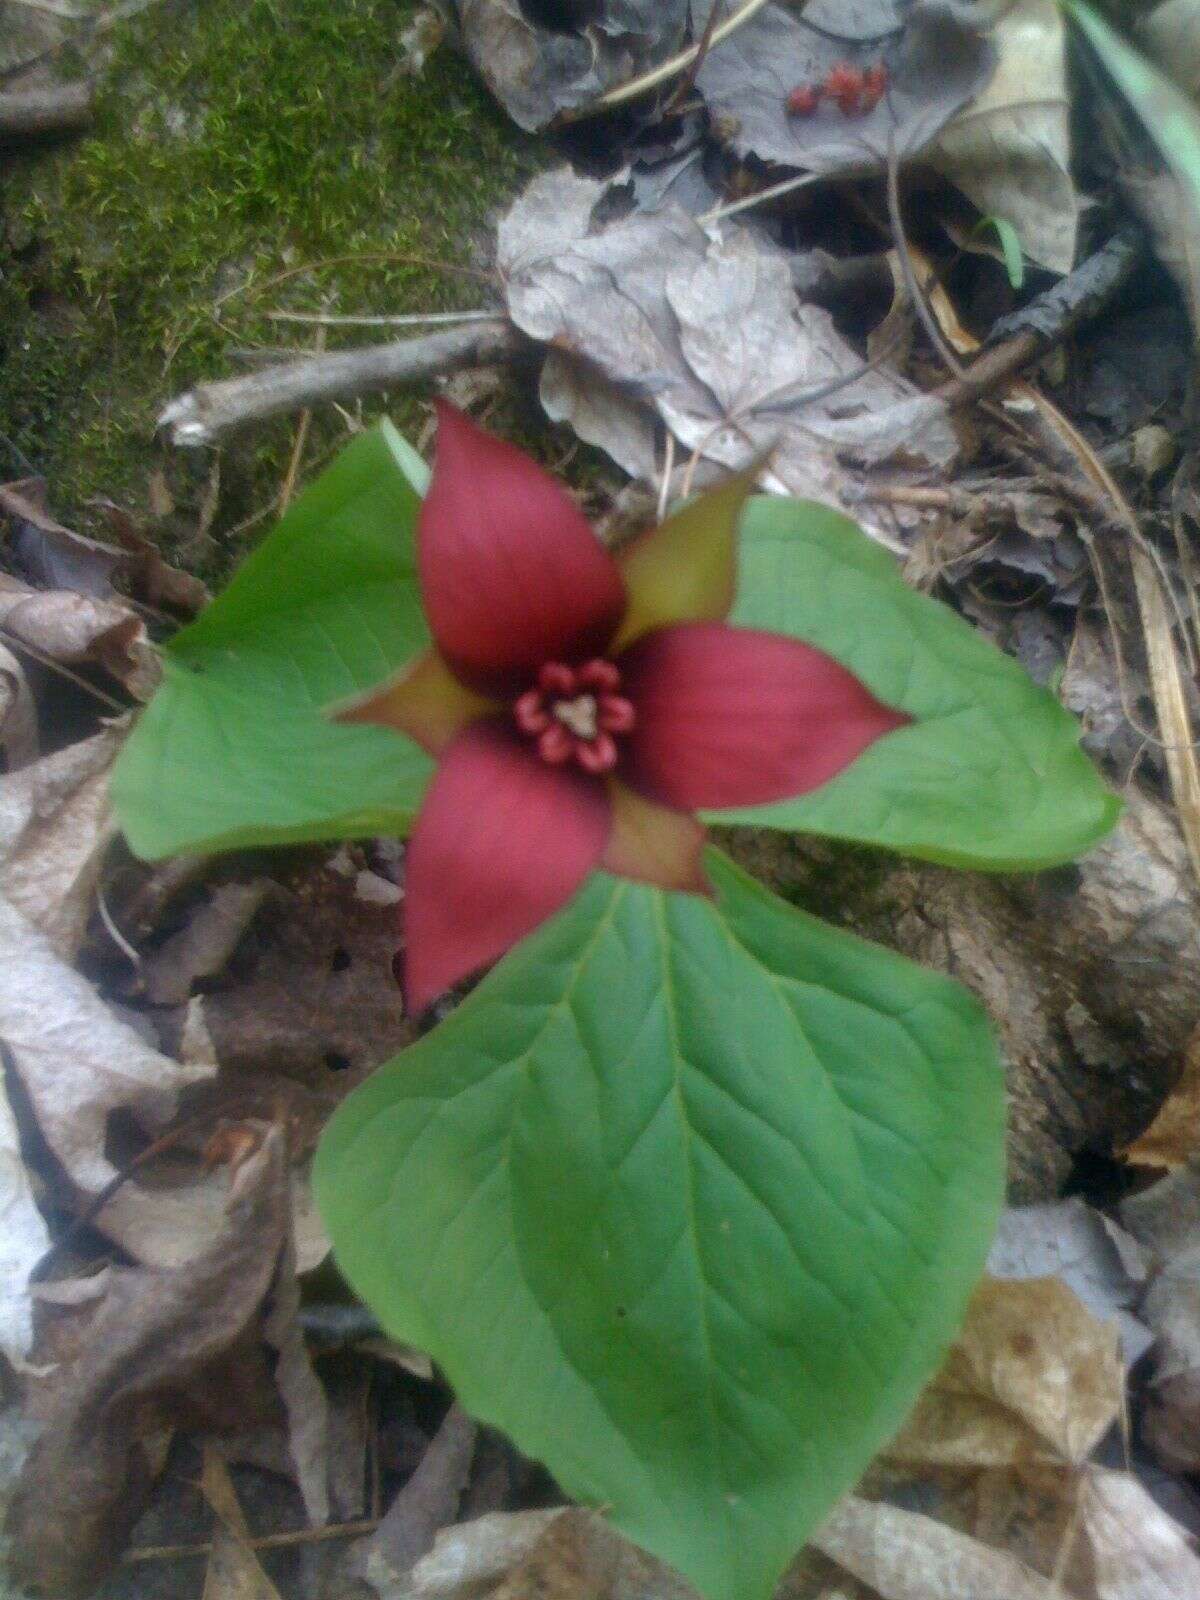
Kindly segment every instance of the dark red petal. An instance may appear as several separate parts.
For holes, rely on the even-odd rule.
[[[611,803],[605,785],[571,768],[552,768],[540,761],[531,746],[495,722],[472,724],[449,745],[428,790],[408,847],[405,889],[405,998],[410,1011],[421,1012],[440,994],[483,965],[492,962],[561,907],[602,859],[611,828]]]
[[[517,448],[484,432],[454,407],[439,402],[436,463],[418,523],[418,564],[426,614],[439,650],[464,683],[487,692],[515,691],[526,687],[544,661],[578,661],[600,652],[614,633],[625,609],[625,586],[616,565],[560,485]]]
[[[912,719],[881,704],[855,676],[818,649],[780,635],[700,621],[660,629],[642,637],[618,659],[624,689],[635,706],[636,723],[624,741],[623,779],[653,799],[685,810],[760,804],[805,793],[830,780],[880,737]]]

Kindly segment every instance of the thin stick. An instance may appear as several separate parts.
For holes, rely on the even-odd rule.
[[[765,201],[782,196],[821,181],[825,174],[813,173],[802,174],[758,191],[752,195],[713,209],[698,218],[700,225],[708,225],[738,214]]]
[[[962,381],[966,370],[944,336],[918,282],[913,268],[902,217],[899,192],[899,157],[893,128],[889,128],[886,179],[886,194],[889,217],[907,294],[933,346],[954,376]]]
[[[560,126],[596,115],[636,98],[688,68],[700,53],[703,39],[638,77],[608,91],[586,105],[565,113],[557,120]],[[767,4],[767,0],[745,0],[744,5],[713,30],[707,42],[707,48],[711,49],[748,21]]]
[[[402,327],[433,326],[474,323],[494,320],[497,314],[495,310],[385,315],[345,315],[279,310],[265,313],[270,321],[332,327]]]
[[[674,467],[676,446],[675,435],[668,426],[666,434],[663,473],[657,505],[656,519],[659,524],[665,519],[669,499],[671,479]]]
[[[423,338],[322,355],[263,369],[242,377],[200,385],[172,401],[160,415],[159,424],[178,446],[196,447],[211,444],[225,434],[248,423],[323,403],[377,393],[467,367],[511,359],[526,345],[508,320],[498,317],[486,323],[434,333]]]
[[[279,516],[283,516],[292,500],[312,418],[312,409],[306,407],[300,415],[292,451],[284,481],[279,494]],[[325,343],[326,329],[323,325],[318,327],[315,343],[315,353],[322,353]]]
[[[252,1550],[284,1548],[345,1538],[357,1537],[372,1533],[378,1527],[378,1519],[371,1518],[350,1522],[251,1537],[242,1542]],[[213,1545],[211,1541],[205,1543],[147,1546],[124,1551],[121,1560],[123,1565],[134,1565],[152,1562],[206,1557],[212,1554]]]

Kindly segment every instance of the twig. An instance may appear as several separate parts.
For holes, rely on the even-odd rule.
[[[770,199],[776,198],[824,180],[827,176],[823,173],[808,172],[767,187],[741,199],[714,208],[697,219],[701,225],[708,225],[740,213]]]
[[[377,1519],[363,1519],[339,1524],[329,1524],[285,1532],[249,1537],[245,1542],[248,1548],[255,1550],[286,1548],[307,1544],[360,1536],[373,1532],[378,1525]],[[207,1557],[212,1553],[212,1542],[149,1546],[126,1550],[121,1557],[122,1565],[135,1565],[154,1562]]]
[[[88,81],[77,81],[36,89],[0,92],[0,138],[17,137],[33,137],[76,130],[88,125],[92,116],[93,90]]]
[[[893,128],[889,128],[886,173],[886,194],[889,219],[907,294],[933,346],[955,377],[961,380],[965,375],[965,369],[943,334],[919,284],[914,271],[901,211],[899,188],[899,156]]]
[[[937,391],[937,397],[952,407],[971,402],[1000,384],[1053,345],[1061,342],[1104,310],[1145,259],[1145,243],[1137,234],[1119,234],[1058,284],[999,325],[1002,341],[985,350],[971,365]]]
[[[312,418],[312,409],[306,407],[300,415],[289,463],[279,495],[278,507],[280,518],[285,514],[292,500],[307,440]],[[319,325],[313,346],[315,354],[323,353],[326,339],[326,326]]]
[[[493,310],[383,315],[344,315],[281,310],[266,312],[266,318],[271,321],[333,327],[412,327],[478,323],[496,319],[497,312]]]
[[[556,121],[561,126],[596,115],[636,98],[688,68],[698,56],[705,42],[701,40],[638,77],[608,91],[586,105],[563,113]],[[704,48],[711,49],[748,21],[764,7],[768,0],[746,0],[743,5],[712,31]]]
[[[168,430],[175,445],[194,447],[211,444],[225,434],[245,424],[325,402],[348,399],[387,390],[466,367],[511,359],[524,347],[524,341],[507,320],[499,317],[489,322],[432,334],[422,338],[328,354],[272,367],[241,377],[201,385],[170,402],[159,418],[159,426]]]

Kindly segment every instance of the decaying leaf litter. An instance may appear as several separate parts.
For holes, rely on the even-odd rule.
[[[1091,751],[1130,795],[1123,830],[1061,883],[948,886],[935,868],[884,868],[873,883],[826,846],[776,864],[806,894],[840,871],[855,880],[846,917],[890,943],[966,974],[999,1021],[1012,1073],[1014,1195],[990,1268],[944,1370],[855,1497],[840,1506],[781,1587],[797,1595],[1155,1597],[1200,1592],[1195,1435],[1200,1367],[1194,965],[1200,942],[1200,787],[1194,755],[1196,461],[1189,443],[1196,211],[1177,161],[1164,161],[1050,3],[966,10],[950,4],[666,5],[459,0],[448,30],[518,125],[552,131],[562,155],[497,222],[493,302],[463,326],[262,369],[164,401],[164,429],[180,445],[205,445],[264,416],[434,379],[486,413],[501,368],[535,361],[542,408],[614,465],[601,471],[614,531],[771,445],[765,486],[849,509],[921,585],[950,597],[1083,717]],[[403,856],[388,843],[140,868],[113,835],[105,782],[132,708],[154,687],[157,640],[206,601],[116,507],[107,542],[82,538],[53,517],[54,488],[23,475],[0,491],[6,536],[0,586],[0,1022],[8,1089],[4,1111],[9,1540],[18,1577],[33,1592],[181,1593],[683,1595],[683,1583],[582,1511],[557,1509],[553,1484],[453,1408],[418,1354],[393,1347],[339,1295],[307,1191],[306,1165],[318,1128],[349,1086],[411,1035],[390,976]],[[57,91],[51,55],[0,95],[0,128],[15,141],[86,117],[87,90]],[[1141,45],[1192,93],[1200,20],[1184,0],[1168,0],[1138,30]],[[888,67],[888,94],[857,116],[825,98],[810,116],[789,113],[788,96],[844,64]],[[397,47],[410,72],[447,29],[421,11]],[[1020,289],[1000,244],[1005,228],[1019,245]]]

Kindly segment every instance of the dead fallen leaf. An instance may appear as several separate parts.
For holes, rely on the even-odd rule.
[[[702,29],[709,7],[703,0],[688,5],[686,0],[623,0],[619,6],[577,3],[571,11],[589,25],[567,29],[539,26],[537,4],[521,4],[519,0],[455,0],[466,52],[494,95],[521,127],[531,131],[545,127],[559,112],[586,104],[605,90],[662,61],[681,46],[690,11],[694,27]]]
[[[1152,1274],[1139,1311],[1159,1340],[1143,1428],[1144,1438],[1162,1463],[1172,1471],[1200,1471],[1200,1156],[1194,1156],[1189,1164],[1178,1168],[1148,1189],[1127,1199],[1121,1206],[1122,1220],[1151,1257]]]
[[[928,158],[984,215],[1005,219],[1015,228],[1024,252],[1037,263],[1059,273],[1069,272],[1075,261],[1080,203],[1070,171],[1069,108],[1066,81],[1066,27],[1062,9],[1052,0],[1020,0],[1003,7],[989,37],[997,52],[996,69],[987,85],[940,134]]]
[[[535,178],[498,227],[498,256],[512,318],[528,335],[552,347],[546,404],[575,424],[577,398],[586,397],[578,418],[581,435],[601,444],[627,470],[644,476],[653,458],[645,423],[657,413],[684,449],[706,470],[743,466],[755,455],[774,447],[766,487],[843,504],[858,478],[843,462],[949,467],[957,453],[957,440],[944,406],[892,373],[868,371],[822,308],[797,302],[787,258],[765,240],[738,227],[715,239],[677,207],[627,217],[595,232],[590,217],[605,187],[561,169]],[[591,396],[588,386],[596,372],[607,382],[602,405]],[[569,381],[568,364],[580,370]]]
[[[432,1548],[439,1531],[454,1520],[468,1478],[478,1436],[477,1426],[458,1405],[453,1405],[425,1451],[419,1464],[388,1510],[376,1531],[360,1550],[361,1570],[374,1587],[385,1593],[403,1581]]]
[[[19,1367],[29,1353],[33,1330],[29,1275],[50,1246],[49,1232],[35,1201],[21,1151],[17,1125],[0,1072],[0,1353]]]
[[[1083,1463],[1119,1415],[1125,1390],[1116,1323],[1098,1321],[1069,1289],[1053,1278],[1021,1281],[986,1279],[972,1298],[966,1321],[939,1374],[923,1393],[909,1421],[887,1452],[890,1460],[923,1466],[1002,1467],[1038,1463]]]
[[[850,1495],[842,1500],[811,1540],[813,1545],[850,1574],[871,1586],[884,1600],[1005,1600],[1073,1600],[1060,1585],[1043,1577],[1013,1556],[990,1547],[931,1518],[886,1504],[875,1504]]]
[[[534,1595],[543,1600],[701,1600],[696,1590],[677,1573],[621,1536],[596,1512],[574,1507],[561,1512],[541,1533],[533,1546],[495,1591],[494,1600],[525,1600]]]
[[[112,599],[116,595],[111,581],[120,564],[121,551],[78,535],[58,522],[47,508],[47,487],[44,480],[35,478],[0,485],[0,517],[7,519],[10,531],[10,543],[17,568],[36,589],[68,591],[101,599]]]
[[[226,1465],[212,1445],[206,1445],[203,1451],[200,1487],[217,1519],[205,1576],[202,1600],[281,1600],[278,1590],[266,1573],[249,1542],[249,1529]]]
[[[197,981],[215,976],[224,968],[272,888],[270,880],[259,878],[244,883],[232,882],[216,886],[205,903],[191,914],[186,924],[145,961],[141,970],[143,994],[151,1005],[178,1005],[188,1000]]]
[[[1185,1050],[1183,1069],[1179,1080],[1149,1127],[1121,1152],[1123,1159],[1133,1165],[1164,1168],[1172,1172],[1200,1154],[1200,1028],[1192,1036]]]
[[[11,641],[53,661],[69,665],[92,663],[99,666],[138,700],[146,701],[156,688],[162,672],[158,652],[150,643],[143,619],[125,603],[63,589],[37,591],[16,578],[0,572],[0,626]]]
[[[436,1537],[433,1549],[419,1561],[406,1581],[395,1589],[380,1589],[381,1600],[474,1600],[489,1593],[531,1552],[547,1529],[564,1514],[563,1508],[492,1514],[442,1530]]]
[[[54,1411],[29,1456],[7,1519],[18,1580],[60,1600],[88,1592],[119,1553],[153,1486],[145,1439],[181,1417],[199,1414],[216,1427],[242,1421],[264,1387],[267,1369],[258,1352],[262,1309],[274,1285],[288,1225],[285,1142],[280,1130],[267,1128],[258,1149],[232,1175],[223,1225],[202,1255],[174,1273],[141,1268],[113,1272],[82,1355],[70,1370],[57,1378]]]
[[[0,641],[0,774],[13,771],[32,762],[38,755],[38,735],[36,711],[21,662]]]
[[[1200,1560],[1185,1530],[1163,1511],[1132,1474],[1091,1468],[1081,1485],[1080,1504],[1083,1528],[1089,1542],[1094,1563],[1097,1600],[1187,1600],[1200,1594]]]
[[[916,156],[989,79],[996,52],[977,26],[980,10],[953,7],[940,0],[918,0],[906,7],[893,0],[866,0],[849,19],[837,0],[807,5],[803,18],[779,5],[769,5],[707,53],[696,81],[717,126],[728,129],[726,143],[740,158],[753,157],[776,166],[825,175],[868,172],[884,167],[891,140],[902,157]],[[788,114],[787,101],[792,88],[824,82],[831,69],[850,58],[855,66],[873,66],[884,54],[880,42],[856,49],[843,38],[847,31],[878,40],[899,31],[899,39],[887,38],[888,92],[868,115],[847,117],[829,100],[809,117]],[[809,21],[840,37],[830,38],[806,25]]]
[[[1142,1293],[1147,1269],[1135,1240],[1077,1196],[1067,1200],[1022,1207],[1010,1207],[1003,1213],[989,1257],[988,1269],[993,1277],[1003,1279],[1056,1278],[1067,1286],[1094,1315],[1103,1321],[1115,1321],[1120,1329],[1123,1355],[1127,1367],[1141,1358],[1154,1338],[1130,1310]]]

